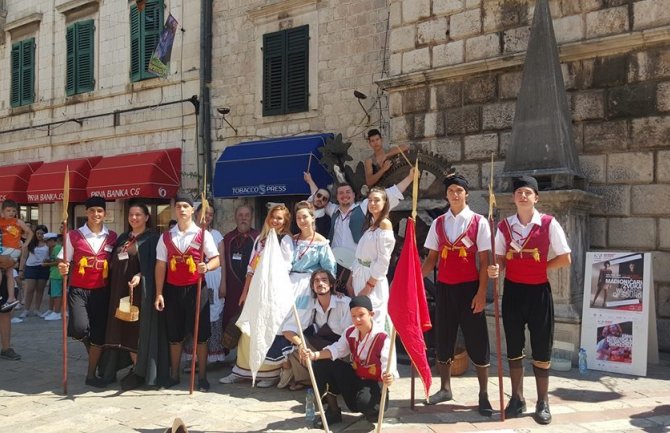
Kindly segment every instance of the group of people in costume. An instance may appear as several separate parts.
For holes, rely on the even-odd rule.
[[[174,201],[175,226],[160,235],[149,228],[149,210],[142,202],[129,205],[128,230],[118,236],[103,224],[107,205],[101,197],[91,197],[85,202],[87,222],[80,228],[68,232],[58,258],[60,275],[68,276],[68,335],[83,342],[89,355],[85,384],[103,388],[109,382],[99,375],[106,348],[128,350],[134,368],[121,384],[126,389],[145,385],[169,387],[180,384],[180,363],[187,336],[193,333],[196,311],[199,315],[196,349],[198,364],[198,390],[210,390],[206,367],[212,344],[225,355],[230,348],[219,348],[221,337],[245,308],[259,308],[246,302],[258,264],[273,230],[277,235],[282,259],[280,270],[287,273],[298,317],[288,314],[275,338],[256,377],[256,386],[298,389],[312,385],[305,363],[312,361],[318,394],[325,405],[325,417],[330,424],[343,420],[336,396],[341,394],[348,408],[373,420],[379,415],[383,385],[391,385],[398,376],[393,353],[389,353],[388,314],[389,284],[387,274],[396,240],[388,212],[404,198],[403,193],[414,179],[414,169],[398,184],[386,189],[374,185],[389,168],[388,158],[407,149],[401,147],[384,153],[379,132],[373,129],[368,136],[374,154],[365,164],[369,192],[364,200],[358,203],[351,184],[337,184],[333,191],[337,203],[330,202],[331,192],[315,184],[309,173],[303,173],[312,195],[289,210],[284,204],[272,205],[260,232],[251,228],[253,209],[245,204],[234,211],[237,228],[224,236],[202,228],[194,220],[195,210],[192,198],[179,195]],[[536,211],[540,188],[532,176],[513,179],[513,196],[517,213],[502,220],[493,234],[486,218],[473,212],[468,206],[469,182],[457,173],[444,179],[448,210],[433,221],[424,245],[427,252],[421,270],[426,278],[437,269],[435,325],[436,362],[441,386],[425,403],[433,405],[453,399],[451,375],[458,329],[462,330],[468,355],[475,366],[479,383],[478,412],[487,417],[493,413],[487,390],[490,350],[485,311],[489,281],[505,274],[502,310],[512,391],[504,414],[509,418],[518,416],[527,410],[523,393],[525,329],[529,328],[533,370],[537,387],[535,418],[541,425],[552,422],[548,401],[549,366],[553,339],[553,300],[546,271],[569,265],[571,252],[564,231],[554,217]],[[237,357],[231,373],[218,381],[225,384],[251,380],[249,335],[242,334],[237,341]],[[118,319],[114,313],[121,299],[131,293],[141,315],[136,323]],[[333,252],[335,248],[350,251],[354,261],[347,266],[339,265]],[[497,265],[489,254],[494,244]],[[0,294],[12,301],[12,293]]]

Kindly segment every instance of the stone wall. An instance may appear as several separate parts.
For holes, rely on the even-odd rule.
[[[387,0],[337,0],[227,1],[219,0],[214,2],[214,29],[212,99],[213,107],[229,107],[232,111],[225,117],[239,130],[237,135],[216,113],[212,123],[213,151],[217,158],[224,148],[241,142],[301,134],[330,132],[342,134],[345,140],[353,143],[351,150],[356,161],[370,154],[364,134],[372,127],[380,128],[386,136],[388,129],[387,98],[374,82],[388,76],[388,64],[385,55],[388,19]],[[310,35],[309,58],[309,111],[301,113],[263,117],[262,112],[262,34],[308,24]],[[369,97],[361,102],[371,114],[370,122],[353,95],[355,89]],[[232,201],[226,200],[221,203],[226,209],[232,209]],[[229,219],[225,227],[230,229],[232,223]]]
[[[553,0],[550,4],[572,116],[576,143],[582,168],[587,176],[588,190],[603,196],[603,206],[592,214],[590,229],[590,249],[650,251],[654,253],[654,273],[661,348],[670,349],[670,173],[670,0],[617,1],[600,0],[580,1]],[[491,152],[495,158],[495,173],[502,173],[506,149],[509,145],[517,95],[521,81],[522,67],[535,2],[523,0],[399,0],[391,2],[390,78],[379,83],[389,91],[392,142],[408,140],[444,154],[479,189],[484,190],[488,184]],[[486,211],[483,195],[471,192],[472,206],[479,211]],[[505,188],[503,182],[497,180],[496,188]]]
[[[0,117],[0,165],[37,161],[53,161],[99,155],[106,156],[165,148],[179,147],[183,149],[182,173],[194,173],[197,169],[195,143],[195,119],[193,106],[189,103],[160,107],[151,107],[157,104],[186,98],[199,93],[199,23],[200,19],[199,2],[190,2],[187,8],[185,0],[165,0],[164,18],[172,13],[186,31],[178,31],[174,42],[171,60],[171,73],[167,79],[158,78],[131,83],[129,75],[130,65],[130,35],[129,14],[130,2],[81,2],[85,9],[92,8],[93,12],[84,14],[81,18],[93,18],[95,23],[94,66],[95,88],[93,92],[67,97],[65,93],[66,55],[66,27],[71,24],[58,8],[71,2],[60,0],[19,1],[7,0],[6,27],[32,16],[40,18],[28,34],[22,29],[7,34],[4,44],[0,44]],[[11,84],[10,57],[13,38],[36,37],[35,102],[28,106],[13,108],[9,105]],[[57,223],[60,213],[59,203],[41,205],[41,219],[51,227]],[[38,125],[92,115],[103,115],[96,118],[53,125],[49,128]],[[115,127],[113,111],[145,106],[149,109],[121,114]],[[183,187],[197,189],[197,182],[193,176],[184,175]],[[122,228],[125,217],[117,213],[113,227]],[[110,207],[122,213],[123,205]],[[7,132],[21,127],[30,127],[14,132]]]

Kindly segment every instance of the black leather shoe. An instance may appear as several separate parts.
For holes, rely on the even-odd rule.
[[[550,424],[552,420],[552,416],[549,407],[548,402],[544,401],[538,401],[536,405],[536,409],[534,414],[534,418],[537,423],[544,425]]]
[[[478,406],[478,410],[479,414],[483,416],[490,417],[493,415],[493,409],[488,399],[488,395],[480,395],[479,400]]]
[[[526,410],[526,404],[525,400],[521,400],[516,397],[512,397],[508,403],[507,407],[505,409],[505,418],[515,418],[523,414]]]
[[[334,424],[341,423],[342,419],[341,409],[339,408],[332,410],[329,406],[325,411],[326,420],[327,420],[329,427]],[[314,422],[314,427],[318,429],[323,429],[323,425],[322,420],[320,415],[318,415]]]
[[[435,393],[436,394],[431,395],[426,403],[428,405],[434,405],[443,402],[449,401],[453,399],[452,392],[449,390],[441,389]]]
[[[210,390],[210,385],[207,379],[205,378],[199,378],[198,381],[198,390],[201,392],[206,392]]]
[[[108,384],[104,379],[97,377],[89,378],[87,377],[85,381],[86,385],[98,388],[106,388]]]

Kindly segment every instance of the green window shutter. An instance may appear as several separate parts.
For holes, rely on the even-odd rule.
[[[309,42],[309,27],[307,25],[286,30],[287,49],[286,62],[286,99],[285,112],[288,113],[302,112],[308,110],[308,64]]]
[[[35,61],[34,57],[35,49],[35,39],[31,38],[22,42],[21,69],[21,105],[26,105],[34,102],[34,83]]]
[[[145,78],[153,78],[156,76],[146,72],[151,56],[155,50],[160,38],[160,33],[163,26],[163,8],[162,1],[148,1],[143,12],[143,17],[142,50],[142,61],[141,65],[142,69],[142,76]]]
[[[268,116],[282,114],[284,110],[283,102],[284,98],[285,67],[284,62],[284,57],[286,44],[285,31],[281,31],[263,35],[263,116]]]
[[[135,5],[132,5],[130,12],[130,31],[131,35],[130,54],[130,61],[131,65],[130,72],[131,81],[133,82],[141,80],[141,58],[140,54],[141,42],[140,19],[140,15]]]
[[[11,57],[11,81],[10,102],[12,107],[20,106],[21,100],[20,84],[21,74],[21,42],[12,44]]]
[[[75,94],[75,25],[67,26],[66,33],[66,44],[67,48],[66,61],[66,95],[69,96]]]
[[[76,93],[90,92],[94,90],[94,30],[95,28],[93,20],[87,20],[76,23]]]

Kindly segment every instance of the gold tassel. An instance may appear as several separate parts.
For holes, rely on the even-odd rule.
[[[186,262],[188,266],[188,269],[190,273],[195,273],[197,268],[192,256],[189,255],[187,260]]]
[[[170,270],[173,272],[177,271],[176,270],[176,258],[173,256],[170,260]]]
[[[532,255],[534,259],[536,262],[540,262],[540,254],[538,248],[534,248],[536,249],[533,249]]]
[[[461,246],[460,249],[459,254],[459,258],[463,258],[467,257],[467,253],[465,247]]]
[[[103,279],[107,279],[108,277],[109,270],[108,269],[108,262],[109,261],[105,260],[103,262]]]
[[[448,255],[448,247],[444,246],[441,253],[441,257],[442,259],[446,259]]]
[[[85,269],[88,265],[88,261],[86,257],[82,257],[79,262],[79,266],[78,273],[83,276],[85,273]]]
[[[513,258],[513,250],[508,250],[507,254],[506,255],[506,259],[508,260],[512,260]]]
[[[373,365],[368,368],[368,373],[369,371],[370,375],[375,376],[376,374],[376,365]]]

